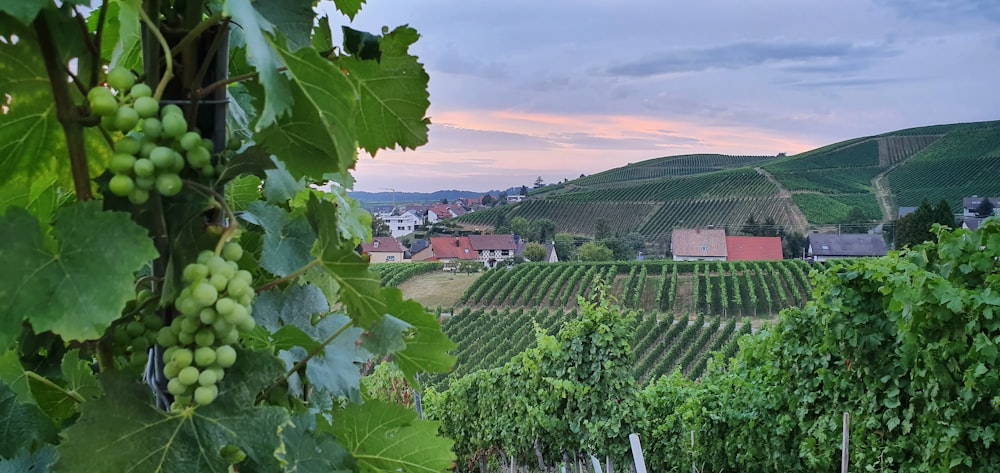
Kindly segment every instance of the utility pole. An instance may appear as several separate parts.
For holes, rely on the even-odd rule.
[[[396,209],[396,199],[395,197],[396,189],[392,188],[378,188],[381,190],[388,190],[392,191],[392,211],[394,212]]]

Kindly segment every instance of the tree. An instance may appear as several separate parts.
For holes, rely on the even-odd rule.
[[[610,261],[614,260],[614,254],[611,249],[601,243],[587,242],[580,247],[578,251],[579,259],[582,261]]]
[[[519,194],[522,196],[527,196],[528,194],[528,188],[524,185],[522,185]]]
[[[594,239],[598,241],[607,239],[613,237],[613,231],[610,222],[607,218],[601,217],[595,220],[594,227]]]
[[[485,194],[482,198],[481,200],[481,204],[485,206],[490,206],[495,203],[495,198],[490,194]]]
[[[933,221],[950,228],[956,228],[955,216],[950,206],[946,200],[942,199],[935,207]]]
[[[759,236],[760,227],[753,214],[750,214],[739,231],[741,233],[750,236]]]
[[[520,236],[523,239],[530,239],[532,231],[531,223],[523,217],[517,216],[510,220],[509,226],[512,234]]]
[[[500,205],[507,205],[508,193],[505,191],[503,191],[498,194],[497,200],[497,204]]]
[[[625,239],[616,237],[603,240],[598,242],[611,250],[613,255],[613,259],[621,261],[634,260],[637,254],[637,251],[632,243],[626,241]]]
[[[555,250],[560,261],[572,261],[576,260],[577,254],[576,240],[573,235],[566,233],[557,233],[554,238]]]
[[[941,200],[935,209],[925,198],[915,211],[900,218],[897,223],[895,231],[895,244],[897,248],[912,246],[936,239],[931,229],[934,223],[938,223],[950,227],[954,227],[954,217],[947,202]]]
[[[391,230],[388,224],[384,221],[378,216],[374,215],[372,219],[372,223],[371,225],[372,231],[372,235],[378,237],[382,237],[391,236]]]
[[[538,176],[534,182],[534,188],[540,188],[544,186],[544,182],[541,176]]]
[[[975,215],[980,218],[988,217],[993,215],[994,210],[994,206],[992,202],[987,198],[983,198],[980,204],[975,211]]]
[[[545,218],[532,221],[531,226],[532,229],[531,234],[531,239],[538,242],[546,243],[551,241],[554,237],[556,233],[556,227],[552,220]]]
[[[804,257],[804,250],[808,244],[808,240],[804,235],[797,233],[785,233],[782,237],[782,250],[783,258],[788,259],[796,259]]]
[[[505,234],[512,233],[506,214],[502,209],[498,209],[501,211],[497,211],[496,216],[494,222],[494,233],[499,234]]]
[[[306,7],[289,14],[277,1],[105,2],[0,2],[0,86],[7,104],[0,113],[0,142],[31,145],[5,146],[0,171],[0,265],[9,270],[0,277],[0,396],[4,418],[0,462],[12,471],[247,471],[354,470],[364,461],[370,469],[443,471],[452,465],[451,443],[406,407],[361,397],[361,365],[392,358],[412,393],[419,373],[447,373],[455,362],[436,316],[386,286],[355,248],[371,236],[371,223],[361,205],[347,195],[360,148],[372,155],[385,148],[413,149],[427,142],[428,75],[409,49],[420,35],[406,25],[374,34],[343,28],[344,44],[334,45],[327,20]],[[354,18],[362,2],[335,2],[341,14]],[[370,441],[391,435],[420,443]],[[99,4],[86,13],[75,6]],[[366,453],[379,450],[375,464]]]
[[[449,202],[447,198],[442,198],[440,201],[441,204],[443,204],[447,205]]]
[[[468,274],[476,273],[480,271],[484,268],[484,265],[478,261],[472,260],[464,260],[459,262],[458,267],[458,271]]]
[[[522,253],[523,257],[529,261],[536,262],[543,261],[546,257],[547,252],[543,245],[538,243],[531,242],[527,243]]]
[[[645,253],[646,249],[646,244],[645,237],[639,233],[633,231],[626,234],[623,240],[626,245],[634,252],[632,254]]]

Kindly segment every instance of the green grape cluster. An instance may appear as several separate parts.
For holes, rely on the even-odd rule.
[[[184,268],[182,278],[186,284],[173,304],[179,315],[170,325],[160,329],[156,342],[165,348],[163,374],[168,381],[167,390],[174,398],[173,409],[180,409],[194,402],[199,405],[205,405],[214,401],[218,394],[217,382],[223,379],[226,370],[236,362],[236,352],[232,345],[237,342],[241,333],[246,333],[256,326],[251,314],[251,306],[255,294],[252,285],[252,276],[248,271],[239,269],[237,264],[244,251],[237,242],[230,242],[223,247],[221,256],[204,250],[195,261]]]
[[[112,331],[113,351],[115,355],[126,358],[132,368],[139,369],[147,364],[149,348],[156,343],[157,335],[163,326],[162,319],[150,310],[122,320]],[[142,296],[136,300],[141,301]]]
[[[147,84],[137,83],[131,72],[121,68],[115,68],[108,72],[108,85],[116,91],[103,87],[96,87],[87,92],[91,111],[101,117],[101,126],[109,131],[120,131],[126,135],[114,144],[114,153],[109,166],[113,176],[109,183],[110,192],[121,197],[128,197],[131,202],[140,205],[148,200],[150,191],[155,190],[164,196],[173,196],[180,192],[182,185],[180,174],[188,167],[207,177],[213,176],[216,171],[212,164],[211,151],[213,147],[211,140],[205,139],[196,131],[188,131],[188,124],[180,107],[172,104],[161,107]]]

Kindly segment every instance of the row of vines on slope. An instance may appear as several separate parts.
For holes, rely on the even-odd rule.
[[[448,372],[455,361],[436,317],[392,288],[380,287],[380,276],[354,248],[371,237],[369,214],[347,195],[360,147],[371,153],[394,147],[412,149],[427,142],[428,74],[409,49],[419,35],[406,25],[372,34],[343,27],[344,44],[335,46],[327,17],[318,17],[310,3],[269,0],[110,1],[96,2],[0,0],[0,89],[6,97],[0,121],[0,302],[0,471],[64,472],[151,471],[166,473],[200,471],[442,471],[452,464],[451,441],[437,434],[438,426],[404,407],[361,395],[362,366],[391,359],[408,386],[418,387],[417,374]],[[353,20],[364,2],[339,0],[331,7]]]

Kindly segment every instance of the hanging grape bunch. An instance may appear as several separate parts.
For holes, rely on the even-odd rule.
[[[173,304],[179,315],[169,326],[161,328],[155,342],[165,348],[163,374],[168,380],[167,390],[175,398],[171,409],[180,409],[191,404],[192,400],[197,404],[204,405],[213,402],[218,394],[217,382],[224,378],[225,370],[236,362],[236,352],[232,345],[238,342],[239,337],[256,327],[251,314],[251,306],[255,293],[251,286],[252,276],[248,271],[239,269],[237,263],[243,254],[242,247],[234,241],[222,246],[221,256],[209,251],[203,251],[194,262],[184,267],[182,279],[186,284]]]
[[[128,198],[134,204],[141,205],[147,201],[152,190],[166,197],[175,196],[182,188],[181,174],[187,166],[206,177],[212,177],[215,173],[211,158],[212,141],[202,138],[198,131],[188,131],[188,124],[180,107],[172,104],[161,107],[148,85],[136,82],[131,72],[121,67],[109,70],[107,81],[110,88],[96,87],[87,92],[91,113],[101,116],[101,127],[110,132],[121,132],[126,134],[114,144],[114,154],[108,167],[114,175],[109,183],[109,189],[115,195]]]
[[[142,289],[136,296],[133,315],[124,317],[115,326],[112,331],[114,355],[128,360],[128,364],[134,369],[140,369],[147,364],[149,348],[155,343],[159,331],[163,325],[162,320],[155,313],[155,302],[153,292],[148,289]]]

